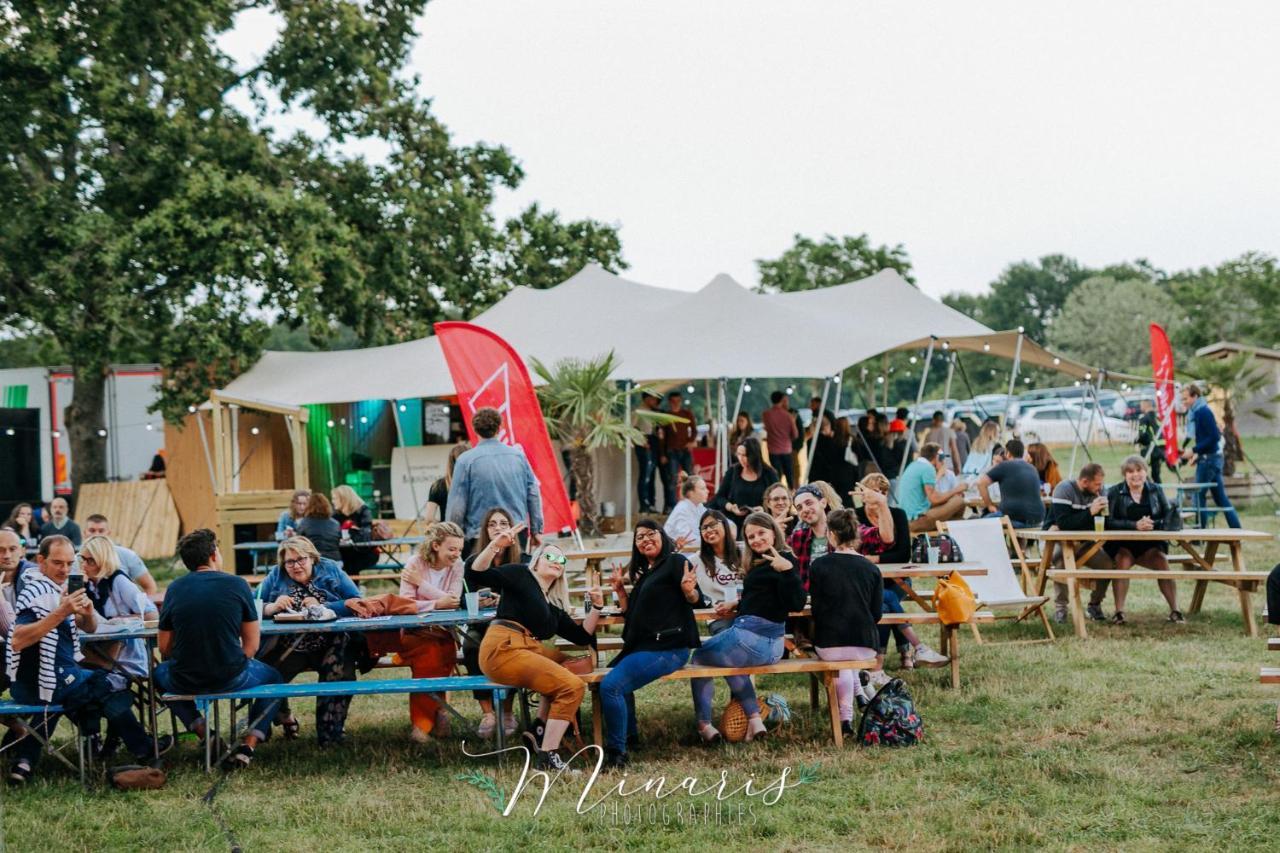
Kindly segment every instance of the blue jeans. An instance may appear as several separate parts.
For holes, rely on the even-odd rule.
[[[153,754],[153,741],[132,712],[133,696],[128,690],[116,690],[108,684],[105,672],[75,668],[59,668],[56,674],[58,682],[50,703],[63,706],[85,735],[98,733],[101,718],[107,718],[107,734],[120,737],[128,751],[139,760],[150,760]],[[16,760],[26,760],[29,766],[34,768],[42,750],[40,742],[33,736],[18,741],[14,749]],[[21,682],[14,682],[9,690],[15,702],[30,705],[43,705],[38,689]],[[30,721],[31,728],[47,739],[52,735],[61,716],[39,714]],[[17,739],[11,731],[4,741],[6,746]],[[68,686],[64,680],[71,675],[76,680]]]
[[[689,659],[689,648],[658,651],[638,651],[628,653],[615,663],[600,685],[600,697],[606,730],[605,747],[621,753],[626,752],[627,735],[636,733],[634,702],[634,691],[655,680],[682,668]]]
[[[262,685],[282,683],[283,679],[276,669],[256,659],[249,659],[245,668],[238,676],[227,683],[199,692],[210,694],[229,692]],[[256,722],[255,727],[246,733],[255,735],[261,741],[266,741],[269,737],[272,722],[282,700],[259,699],[253,702],[250,709],[250,720]],[[167,704],[188,730],[193,730],[203,719],[193,701],[176,701]],[[172,661],[164,661],[157,666],[154,673],[154,681],[162,693],[183,693],[174,687],[172,679]]]
[[[1219,453],[1198,456],[1195,470],[1196,482],[1213,484],[1206,488],[1199,489],[1192,495],[1200,528],[1212,527],[1212,517],[1206,509],[1206,492],[1211,494],[1217,506],[1223,509],[1229,527],[1238,529],[1242,526],[1239,518],[1226,494],[1223,476],[1223,455]]]
[[[695,471],[691,451],[687,448],[676,450],[668,450],[664,469],[665,475],[662,479],[665,499],[664,510],[668,512],[677,504],[677,489],[680,470],[690,474]]]
[[[882,612],[886,614],[891,613],[901,613],[905,612],[901,604],[901,599],[905,594],[894,582],[892,585],[886,584],[882,596]],[[895,625],[882,625],[878,627],[880,646],[880,651],[884,652],[887,648],[888,640],[891,633],[895,636],[900,649],[909,644],[901,626]]]
[[[708,639],[692,656],[691,663],[698,665],[740,667],[772,664],[780,660],[784,649],[783,637],[770,638],[736,625]],[[711,722],[714,684],[711,678],[697,678],[690,681],[697,722]],[[760,712],[750,675],[726,676],[732,697],[738,700],[749,717]]]

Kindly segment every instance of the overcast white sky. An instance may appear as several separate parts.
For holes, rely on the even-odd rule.
[[[592,217],[620,225],[629,278],[657,285],[695,289],[721,271],[754,285],[756,258],[777,256],[796,234],[868,232],[876,242],[905,243],[926,293],[981,289],[1011,261],[1059,251],[1094,265],[1144,256],[1165,269],[1213,264],[1252,248],[1280,254],[1280,1],[1076,0],[1069,2],[800,2],[620,0],[433,0],[421,21],[411,62],[438,114],[461,142],[485,141],[506,144],[524,164],[528,178],[498,209],[507,215],[536,200],[571,217]],[[253,35],[239,33],[230,44],[251,45]]]

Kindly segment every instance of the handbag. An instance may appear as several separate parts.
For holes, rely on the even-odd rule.
[[[928,563],[928,548],[932,546],[939,548],[939,563],[956,563],[964,561],[963,554],[957,542],[949,534],[938,534],[932,537],[923,533],[916,536],[912,543],[911,560],[915,563]]]
[[[571,656],[561,661],[561,665],[570,672],[577,675],[587,675],[594,671],[595,667],[594,655],[589,654],[587,655]]]
[[[952,571],[950,575],[938,580],[933,593],[934,609],[943,625],[956,625],[970,622],[977,608],[976,599],[970,587],[958,572]]]

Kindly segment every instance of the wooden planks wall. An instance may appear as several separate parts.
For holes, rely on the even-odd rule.
[[[142,481],[84,484],[81,488],[77,508],[77,519],[81,522],[91,514],[106,515],[115,542],[130,548],[146,559],[172,557],[179,537],[180,519],[166,479]]]

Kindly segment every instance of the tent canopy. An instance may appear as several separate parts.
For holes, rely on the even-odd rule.
[[[809,291],[765,295],[754,293],[723,273],[694,293],[644,285],[590,265],[560,285],[547,291],[518,287],[472,321],[502,336],[528,360],[537,359],[549,365],[565,357],[593,357],[613,349],[620,362],[614,378],[650,382],[727,377],[782,378],[831,375],[887,351],[926,347],[931,337],[957,350],[988,353],[1012,359],[1019,333],[995,331],[919,291],[891,269],[848,284]],[[433,336],[393,345],[331,352],[266,352],[256,365],[222,390],[224,394],[294,405],[448,396],[455,390],[437,339]],[[1021,361],[1082,378],[1095,369],[1057,355],[1024,338]]]

